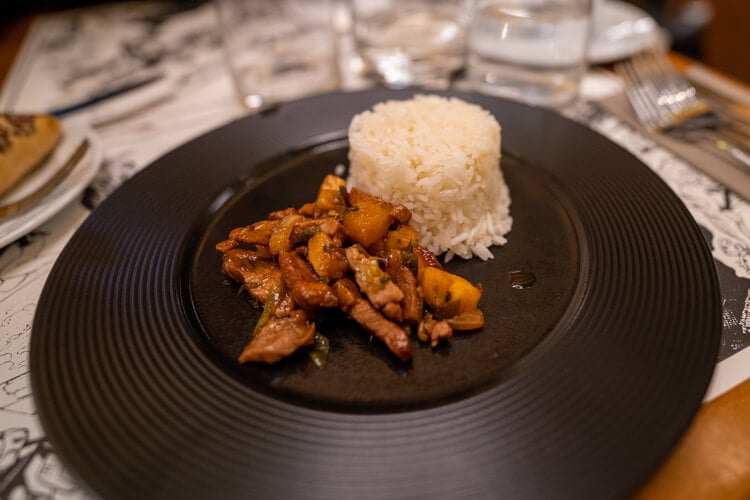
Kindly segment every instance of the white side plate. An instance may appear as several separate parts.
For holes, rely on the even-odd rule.
[[[92,130],[77,124],[67,124],[63,121],[63,138],[51,156],[40,169],[0,199],[0,205],[12,202],[30,193],[40,186],[58,170],[84,138],[88,138],[91,146],[79,163],[61,183],[47,196],[36,205],[23,212],[6,219],[0,219],[0,249],[31,231],[48,220],[80,194],[93,179],[100,167],[102,159],[102,149],[97,136]]]
[[[639,51],[660,43],[662,35],[661,30],[655,20],[638,7],[621,1],[611,0],[604,0],[595,8],[589,51],[589,61],[593,64],[603,64],[627,57]]]

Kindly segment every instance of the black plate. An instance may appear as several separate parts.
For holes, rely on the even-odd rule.
[[[412,91],[381,91],[321,96],[290,103],[263,115],[248,117],[206,135],[164,156],[113,194],[84,223],[61,254],[43,290],[33,327],[31,358],[33,390],[45,429],[56,450],[93,490],[105,497],[166,496],[174,497],[435,498],[568,498],[617,497],[632,491],[663,460],[697,410],[715,364],[721,329],[720,298],[711,255],[697,225],[670,189],[634,157],[596,133],[545,110],[483,96],[453,93],[494,113],[503,127],[503,171],[511,191],[514,223],[507,246],[494,249],[495,260],[452,261],[447,268],[484,285],[482,304],[487,320],[484,330],[456,336],[435,351],[414,341],[414,361],[403,365],[342,315],[328,314],[318,325],[333,345],[326,370],[317,370],[303,351],[275,366],[238,365],[233,361],[245,344],[259,311],[220,274],[220,255],[212,248],[231,228],[263,218],[269,211],[313,200],[322,176],[346,161],[346,130],[353,115],[382,100],[411,97]],[[531,271],[538,279],[532,287],[518,290],[509,286],[509,271]]]

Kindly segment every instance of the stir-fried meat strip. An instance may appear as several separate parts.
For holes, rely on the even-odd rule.
[[[362,297],[355,283],[347,278],[343,278],[333,283],[333,288],[338,297],[339,305],[344,312],[349,312],[351,309]]]
[[[319,226],[321,231],[329,236],[339,245],[341,245],[345,236],[343,227],[339,221],[332,217],[327,217],[320,219],[316,219],[321,221]]]
[[[239,241],[228,239],[223,241],[216,244],[215,247],[219,252],[224,253],[233,248],[239,245]]]
[[[277,305],[274,311],[274,316],[279,318],[289,316],[292,311],[295,310],[296,305],[289,291],[284,286],[284,291],[282,296]]]
[[[273,257],[268,246],[259,244],[255,245],[259,260],[260,259],[270,260],[274,258]]]
[[[270,220],[280,220],[289,215],[295,215],[299,213],[295,208],[292,207],[284,209],[275,211],[269,213],[268,218]]]
[[[261,324],[263,315],[269,314],[279,318],[289,316],[291,312],[297,308],[297,307],[282,278],[280,276],[279,279],[271,288],[263,303],[264,307],[262,315],[256,328]]]
[[[423,300],[419,293],[415,276],[408,268],[401,266],[397,272],[396,284],[402,292],[404,296],[402,301],[403,319],[408,323],[415,323],[419,322],[423,315]]]
[[[440,340],[449,338],[452,336],[453,330],[447,321],[443,320],[439,321],[431,318],[425,318],[419,325],[417,333],[419,339],[424,342],[430,340],[430,344],[433,348],[437,346]]]
[[[238,360],[241,363],[252,361],[260,361],[270,364],[274,363],[296,351],[299,347],[312,344],[314,340],[315,324],[307,322],[304,311],[298,309],[293,311],[287,316],[282,318],[274,317],[262,328],[256,333],[252,340],[244,349]]]
[[[229,277],[243,284],[250,294],[261,303],[265,302],[267,296],[274,286],[282,277],[279,267],[275,262],[259,259],[257,252],[238,248],[233,248],[223,254],[222,272]]]
[[[223,254],[222,272],[237,281],[264,307],[253,331],[253,339],[239,358],[239,362],[256,361],[273,363],[292,353],[301,346],[315,343],[315,350],[327,349],[325,341],[316,339],[315,323],[324,308],[339,307],[367,331],[382,341],[399,359],[407,362],[412,356],[408,325],[416,325],[419,340],[437,346],[441,340],[451,337],[454,330],[474,330],[483,327],[484,317],[477,305],[482,293],[481,287],[443,270],[436,256],[420,245],[418,231],[408,224],[413,215],[406,206],[387,201],[354,188],[347,192],[345,180],[332,174],[324,178],[314,203],[270,212],[267,220],[231,230],[227,239],[216,244],[216,249]]]
[[[239,227],[232,230],[229,235],[229,240],[234,240],[241,243],[248,244],[259,244],[267,246],[274,230],[278,226],[279,220],[264,220],[255,223],[249,226]]]
[[[355,274],[355,280],[361,291],[365,294],[375,307],[381,309],[388,303],[400,303],[403,298],[403,292],[392,282],[390,278],[385,272],[381,270],[376,260],[370,258],[366,255],[355,245],[346,248],[346,257],[349,265]]]
[[[412,216],[411,212],[405,205],[391,203],[376,196],[371,195],[353,186],[349,193],[348,198],[349,204],[354,205],[365,200],[376,200],[381,202],[387,204],[390,213],[400,224],[408,224]]]
[[[390,351],[403,361],[408,361],[412,356],[410,340],[404,329],[384,317],[366,300],[361,300],[353,307],[349,313],[353,319],[371,333],[382,340],[386,345]]]
[[[381,311],[388,318],[398,323],[403,323],[403,311],[401,305],[397,303],[391,302],[383,307]]]
[[[304,309],[317,309],[321,307],[334,307],[338,305],[337,295],[330,286],[318,281],[315,275],[303,258],[296,253],[292,252],[281,252],[278,257],[279,266],[281,270],[281,274],[295,302]]]
[[[404,224],[408,224],[411,219],[412,215],[410,210],[406,206],[399,204],[392,204],[391,214],[399,223]]]
[[[408,335],[405,330],[387,319],[374,308],[370,302],[361,296],[354,282],[345,277],[334,283],[333,287],[339,299],[340,307],[351,316],[354,320],[368,331],[383,341],[391,352],[404,362],[412,357],[411,346]]]

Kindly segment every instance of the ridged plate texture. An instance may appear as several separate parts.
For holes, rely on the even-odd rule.
[[[388,391],[360,398],[351,409],[331,391],[316,390],[290,360],[275,379],[266,368],[233,368],[225,332],[211,331],[212,265],[201,266],[212,240],[234,208],[257,199],[263,188],[298,171],[301,179],[321,144],[340,144],[353,115],[385,99],[410,97],[414,91],[376,91],[319,96],[290,103],[263,115],[250,116],[192,141],[162,157],[115,192],[87,219],[64,250],[47,281],[34,320],[30,355],[33,390],[42,421],[55,450],[89,487],[104,498],[618,498],[632,492],[666,457],[698,409],[715,364],[721,329],[719,289],[709,248],[685,207],[657,176],[630,154],[594,132],[543,109],[472,94],[453,94],[490,110],[502,124],[508,183],[518,194],[517,234],[530,246],[561,245],[549,269],[535,269],[569,285],[554,306],[537,308],[548,324],[494,370],[482,351],[476,350],[477,367],[491,367],[489,380],[467,361],[451,373],[434,372],[453,392],[432,395],[410,406],[408,400],[390,401]],[[496,272],[523,252],[510,249],[487,264],[453,264],[494,284],[484,291],[489,318],[497,318],[478,334],[457,340],[438,354],[422,348],[412,368],[400,371],[387,361],[372,369],[400,373],[404,394],[420,377],[417,360],[466,355],[463,349],[512,333],[513,314],[494,310],[513,292]],[[259,210],[285,208],[317,187],[304,182],[261,204]],[[558,229],[534,239],[532,230],[535,212]],[[216,301],[228,294],[216,267]],[[331,374],[355,374],[358,367],[337,368],[333,352]],[[541,321],[530,308],[522,323]],[[347,377],[327,375],[343,389]],[[374,346],[367,359],[382,359]]]

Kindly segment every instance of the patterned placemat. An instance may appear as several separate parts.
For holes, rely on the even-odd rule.
[[[0,495],[4,498],[85,498],[88,494],[80,488],[49,446],[35,412],[29,380],[28,352],[32,318],[45,280],[55,260],[70,237],[101,200],[131,176],[169,150],[205,132],[242,116],[244,111],[235,98],[224,65],[211,6],[144,2],[108,5],[43,16],[36,21],[0,95],[0,110],[40,112],[68,105],[95,93],[128,82],[156,77],[157,87],[144,86],[133,94],[108,101],[70,116],[67,120],[95,122],[105,155],[101,170],[80,199],[68,206],[51,220],[0,251]],[[707,399],[711,399],[747,378],[750,371],[750,310],[750,205],[731,191],[596,104],[581,102],[563,111],[568,117],[586,124],[633,153],[657,173],[673,189],[702,228],[711,245],[722,288],[724,327],[720,358]],[[613,87],[599,75],[583,87],[589,96]],[[360,88],[365,84],[354,74],[343,79],[344,88]],[[350,42],[342,35],[343,54]],[[344,60],[346,68],[357,68],[357,64]]]

